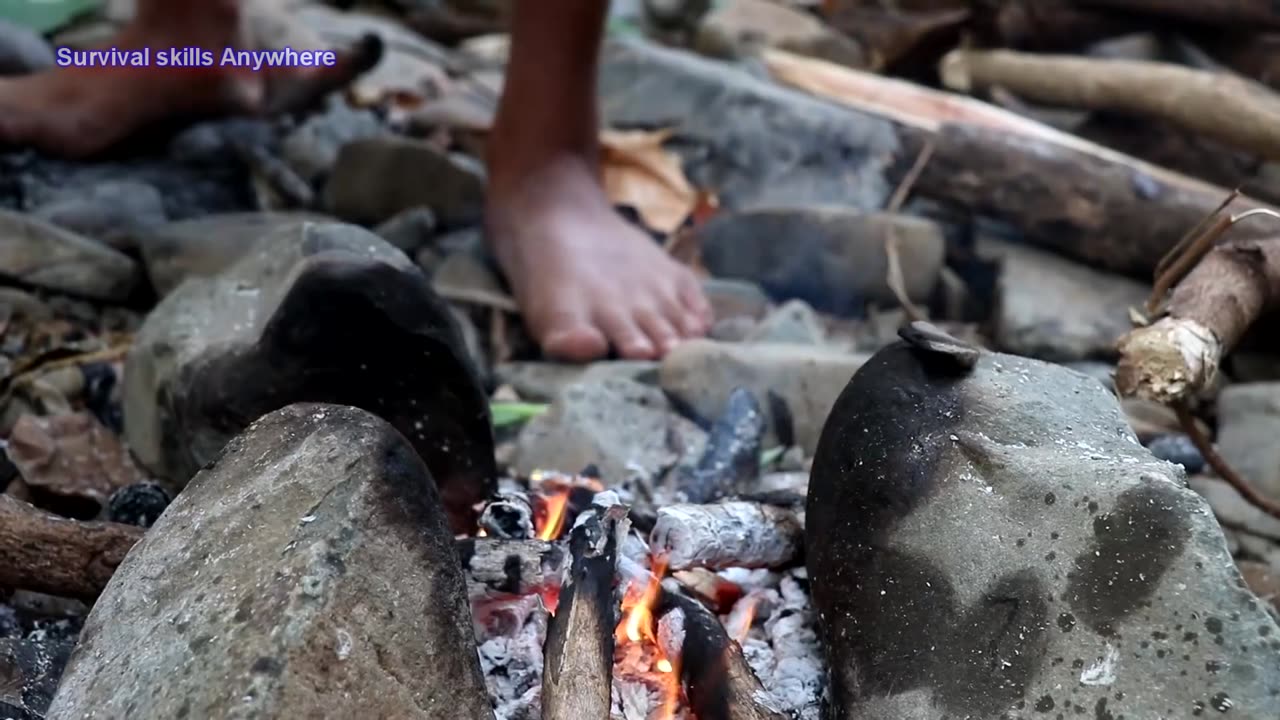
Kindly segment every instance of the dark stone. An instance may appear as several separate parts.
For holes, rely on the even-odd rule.
[[[1229,694],[1237,717],[1270,718],[1280,686],[1276,652],[1258,643],[1258,626],[1276,632],[1275,623],[1239,581],[1222,534],[1206,504],[1186,486],[1178,467],[1155,460],[1137,443],[1113,397],[1093,379],[1058,366],[1002,354],[982,353],[967,373],[915,344],[898,343],[873,356],[856,374],[833,408],[815,455],[806,514],[809,574],[827,641],[835,716],[843,719],[1005,717],[1020,705],[1066,707],[1062,688],[1072,688],[1071,710],[1089,708],[1115,718],[1168,716],[1168,706],[1186,707],[1219,691]],[[1205,652],[1170,648],[1186,617],[1214,617],[1225,641],[1212,655],[1229,660],[1233,674],[1205,673]],[[1154,649],[1141,649],[1131,638],[1155,636]]]
[[[355,405],[383,417],[409,438],[437,480],[457,530],[474,530],[474,504],[488,495],[496,474],[487,399],[467,358],[456,322],[421,272],[406,256],[366,230],[333,223],[298,223],[265,238],[236,263],[214,277],[189,279],[159,304],[138,333],[125,372],[125,431],[136,457],[156,475],[181,486],[232,437],[261,415],[299,400]]]
[[[1153,455],[1160,459],[1183,466],[1185,472],[1189,474],[1199,473],[1206,467],[1206,461],[1189,437],[1184,434],[1165,434],[1152,439],[1147,443],[1147,447]]]
[[[172,501],[170,493],[157,483],[143,482],[122,488],[114,493],[109,500],[106,512],[108,521],[128,524],[147,528],[151,527]]]
[[[750,490],[759,477],[762,441],[766,428],[766,418],[758,400],[749,389],[740,387],[731,392],[723,412],[710,429],[705,450],[695,466],[677,468],[675,480],[677,492],[683,494],[685,502],[702,504]]]
[[[43,720],[57,688],[61,676],[75,643],[21,639],[0,639],[0,717],[22,720]]]

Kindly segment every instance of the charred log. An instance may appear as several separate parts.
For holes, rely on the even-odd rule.
[[[1198,0],[1192,3],[1181,0],[1074,0],[1075,4],[1086,7],[1146,15],[1190,23],[1196,26],[1214,26],[1248,32],[1280,30],[1280,7],[1270,0]]]
[[[514,540],[491,538],[464,538],[456,541],[455,546],[468,586],[468,595],[473,598],[485,595],[518,595],[547,594],[559,587],[569,557],[562,544],[532,539]]]
[[[478,522],[480,527],[491,537],[517,540],[530,539],[535,536],[534,510],[528,494],[521,492],[511,492],[502,494],[487,503],[482,511]]]
[[[719,619],[701,604],[680,592],[679,584],[669,580],[664,582],[657,609],[669,627],[678,626],[671,634],[680,639],[680,671],[692,709],[700,720],[784,720],[785,715],[766,706],[761,700],[766,696],[763,687],[744,658],[741,647],[729,637]]]
[[[606,501],[581,514],[570,534],[569,544],[572,563],[560,591],[558,608],[548,626],[542,692],[543,720],[591,720],[608,718],[610,714],[615,621],[614,580],[616,575],[619,540],[627,531],[626,508]]]
[[[719,569],[731,567],[760,568],[780,568],[798,561],[801,554],[804,533],[802,516],[790,509],[755,503],[735,501],[708,505],[681,504],[661,508],[649,542],[654,553],[666,557],[672,570],[683,570],[696,567]]]
[[[0,495],[0,587],[19,588],[91,601],[99,595],[131,548],[143,537],[144,530],[133,526],[106,522],[83,522],[52,515],[11,497]]]
[[[689,503],[706,503],[730,495],[754,483],[760,475],[760,455],[765,427],[765,416],[756,397],[749,389],[739,387],[734,389],[728,399],[724,411],[711,428],[705,451],[694,468],[685,468],[677,472],[677,490]]]

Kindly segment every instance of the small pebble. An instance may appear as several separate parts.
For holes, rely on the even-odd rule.
[[[1156,457],[1162,460],[1182,465],[1188,474],[1195,474],[1201,472],[1205,466],[1205,460],[1188,436],[1181,434],[1167,434],[1155,437],[1147,445],[1148,450]]]
[[[168,491],[156,483],[144,482],[122,488],[114,493],[108,502],[107,519],[111,521],[149,528],[162,514],[172,499]]]

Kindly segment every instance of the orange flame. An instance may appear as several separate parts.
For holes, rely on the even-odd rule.
[[[746,607],[740,620],[740,624],[734,634],[734,639],[740,644],[745,641],[753,624],[759,600],[759,596],[751,596],[745,599]]]
[[[656,666],[659,671],[663,673],[662,686],[663,702],[659,710],[651,716],[650,720],[670,720],[674,718],[679,703],[681,686],[678,667],[673,663],[664,657],[657,662]]]
[[[542,524],[537,533],[537,539],[548,541],[557,539],[562,532],[565,519],[565,512],[570,493],[567,488],[555,494],[543,497],[543,503],[546,514]]]
[[[638,643],[642,641],[656,642],[652,612],[652,608],[656,601],[661,587],[661,580],[665,573],[666,563],[665,559],[655,558],[653,565],[653,570],[643,590],[638,594],[634,592],[634,586],[629,587],[623,601],[624,616],[615,631],[615,639],[619,644],[627,642]]]

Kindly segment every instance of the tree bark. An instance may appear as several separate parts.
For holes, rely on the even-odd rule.
[[[1198,26],[1211,25],[1246,32],[1254,32],[1280,29],[1280,6],[1269,0],[1075,0],[1075,4],[1085,7],[1152,16],[1191,23]]]
[[[1160,118],[1197,133],[1274,160],[1280,158],[1280,98],[1263,87],[1230,74],[1192,69],[1167,63],[1060,56],[1048,56],[999,50],[987,51],[957,49],[948,54],[940,64],[944,85],[961,92],[1001,87],[1022,98],[1036,102],[1081,109],[1118,111]]]
[[[99,595],[129,551],[144,535],[145,529],[116,523],[76,521],[55,516],[8,496],[0,495],[0,587],[30,590],[92,602]]]

